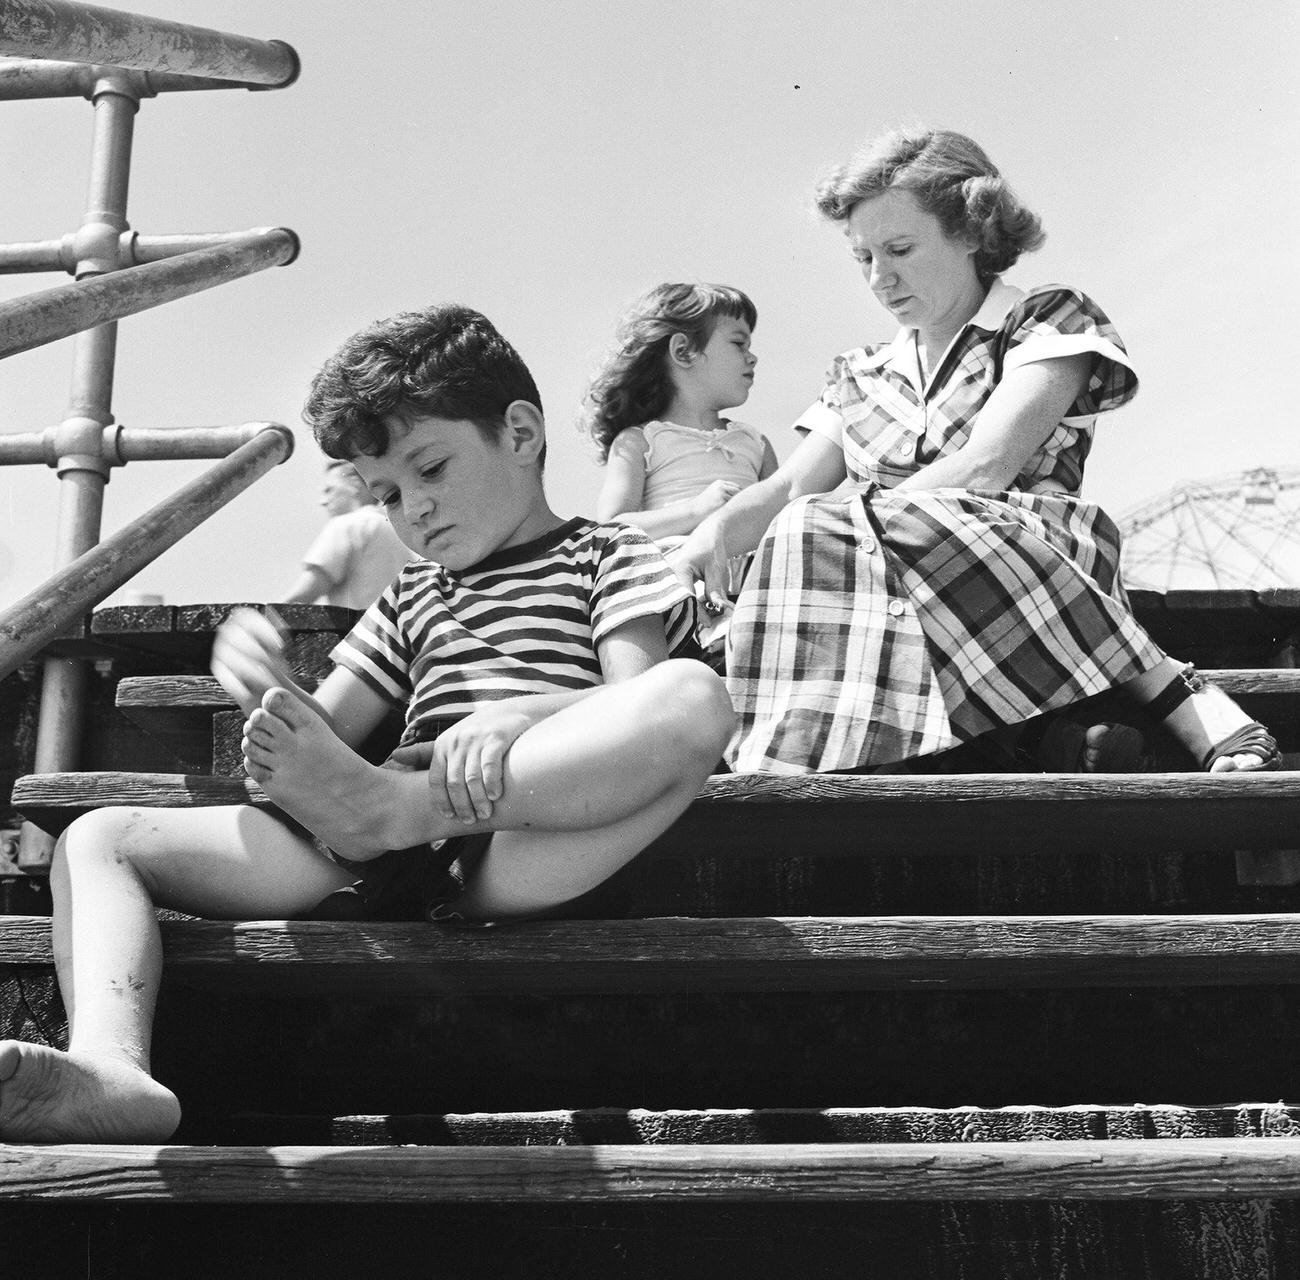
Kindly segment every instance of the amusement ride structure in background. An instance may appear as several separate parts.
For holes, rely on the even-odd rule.
[[[1259,467],[1214,480],[1184,482],[1118,517],[1124,539],[1123,572],[1127,587],[1159,591],[1211,589],[1259,589],[1300,585],[1300,470]]]

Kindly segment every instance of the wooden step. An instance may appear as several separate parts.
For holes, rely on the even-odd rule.
[[[185,771],[196,772],[239,773],[243,766],[238,754],[242,718],[235,703],[215,679],[206,675],[123,677],[116,687],[116,706],[126,719],[164,745]],[[392,713],[362,749],[367,758],[382,759],[397,742],[403,723],[399,713]],[[208,768],[221,753],[219,745],[228,738],[232,768]]]
[[[201,722],[217,712],[235,710],[237,705],[213,677],[200,675],[127,676],[119,682],[116,696],[118,708],[131,720],[151,732],[165,731],[167,720]],[[1300,669],[1278,668],[1249,668],[1206,671],[1205,675],[1246,706],[1250,713],[1270,724],[1294,725],[1300,718]]]
[[[421,924],[163,921],[162,929],[169,982],[245,993],[371,995],[397,1000],[466,993],[626,993],[943,990],[1028,988],[1225,986],[1300,983],[1300,913],[1258,915],[778,918],[629,920],[526,923],[489,930],[458,930]],[[50,966],[49,920],[41,917],[0,918],[0,965]]]
[[[243,771],[238,749],[242,719],[234,702],[213,677],[196,675],[124,676],[117,685],[116,706],[129,721],[155,738],[172,752],[182,770],[236,774]],[[1249,714],[1270,726],[1284,751],[1300,750],[1300,669],[1251,668],[1209,671],[1204,673],[1237,699]],[[1153,739],[1158,768],[1183,769],[1184,753],[1161,734]],[[402,724],[396,718],[370,747],[370,755],[383,754],[395,743]]]
[[[215,631],[233,610],[244,607],[262,609],[261,603],[199,603],[187,605],[111,606],[97,610],[91,619],[90,634],[96,639],[143,653],[154,654],[206,667]],[[294,640],[313,654],[326,654],[334,639],[347,632],[359,614],[346,608],[311,604],[273,604]]]
[[[889,776],[740,774],[714,776],[684,816],[652,848],[656,856],[698,856],[700,849],[738,857],[778,857],[795,855],[872,856],[929,853],[1054,853],[1140,850],[1144,852],[1292,848],[1300,841],[1300,772],[1244,774],[1019,775]],[[261,789],[247,779],[194,775],[91,772],[29,775],[16,781],[12,803],[25,817],[54,834],[86,810],[107,806],[190,807],[269,802]]]
[[[235,1145],[460,1146],[590,1146],[604,1144],[695,1145],[751,1143],[1066,1141],[1090,1140],[1296,1137],[1300,1132],[1300,1106],[1255,1103],[1215,1107],[1124,1105],[1018,1106],[990,1108],[877,1107],[696,1109],[597,1108],[580,1110],[426,1115],[352,1115],[326,1116],[240,1113],[225,1119],[223,1142]]]
[[[890,1144],[845,1143],[558,1147],[445,1147],[0,1145],[0,1200],[145,1200],[212,1203],[511,1203],[727,1201],[809,1202],[834,1201],[1110,1200],[1114,1199],[1235,1200],[1300,1196],[1300,1140],[1296,1138],[1233,1138]]]
[[[143,676],[125,678],[119,683],[117,699],[120,708],[133,711],[144,708],[178,708],[233,709],[237,705],[214,677],[202,675],[164,675],[155,677]],[[1201,673],[1234,697],[1253,696],[1279,700],[1279,708],[1287,707],[1285,700],[1300,697],[1300,669],[1282,668],[1233,668],[1206,671]]]

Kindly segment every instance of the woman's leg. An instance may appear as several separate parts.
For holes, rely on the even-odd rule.
[[[75,820],[57,843],[51,873],[56,968],[70,1023],[69,1053],[15,1041],[0,1042],[0,1138],[9,1141],[163,1141],[180,1120],[176,1098],[150,1076],[150,1040],[161,969],[161,949],[154,907],[170,907],[218,919],[281,917],[305,910],[353,878],[270,815],[245,807],[188,810],[104,809]]]
[[[1254,723],[1244,710],[1216,685],[1202,682],[1198,689],[1184,679],[1184,665],[1166,657],[1160,665],[1125,683],[1122,687],[1141,705],[1149,707],[1198,762],[1204,760],[1211,750],[1231,737],[1236,731]],[[1270,735],[1261,732],[1255,744],[1220,756],[1210,764],[1210,772],[1253,771],[1276,767],[1276,752]],[[1165,713],[1160,704],[1161,696],[1173,686],[1172,709]]]

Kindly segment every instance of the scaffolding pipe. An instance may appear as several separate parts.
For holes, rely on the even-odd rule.
[[[61,483],[54,563],[57,569],[68,565],[97,543],[101,529],[103,494],[110,470],[102,455],[103,429],[113,423],[111,403],[116,349],[116,323],[109,321],[80,334],[74,345],[69,400],[65,416],[54,432],[57,470]],[[77,277],[96,276],[117,270],[120,235],[128,229],[126,214],[135,115],[139,105],[120,71],[103,76],[96,84],[93,99],[93,132],[87,204],[75,241]],[[51,655],[45,659],[33,767],[42,773],[76,767],[88,694],[88,669],[85,663]],[[49,835],[27,822],[20,832],[19,866],[48,864],[53,849]]]
[[[64,237],[60,239],[31,242],[18,242],[0,245],[0,274],[11,274],[24,272],[56,271],[69,269],[65,256],[65,243],[71,237]]]
[[[147,460],[189,460],[225,457],[265,428],[265,423],[250,423],[232,426],[143,428],[129,428],[118,425],[103,426],[101,456],[111,466],[124,465],[128,462]],[[0,434],[0,466],[30,464],[59,465],[61,441],[61,428],[51,427],[39,432]]]
[[[56,62],[39,59],[12,59],[0,64],[0,100],[26,100],[68,97],[92,97],[95,84],[107,69],[103,66],[73,62]],[[128,78],[136,98],[152,98],[161,93],[229,89],[255,90],[260,87],[240,82],[158,72],[118,71]]]
[[[297,78],[301,66],[295,50],[283,41],[254,39],[157,18],[63,0],[0,0],[0,53],[23,58],[47,58],[79,63],[101,64],[141,71],[174,73],[235,82],[263,88],[285,88]]]
[[[104,455],[117,465],[146,460],[194,460],[226,457],[267,429],[267,423],[248,423],[233,426],[165,428],[106,428],[104,434]]]
[[[276,465],[288,458],[293,450],[293,433],[278,423],[257,424],[253,438],[188,485],[77,558],[21,600],[0,613],[0,679],[14,671],[136,574]]]
[[[236,242],[246,236],[247,232],[185,233],[166,235],[146,235],[128,229],[120,232],[117,250],[119,266],[131,266],[160,261],[186,253]],[[56,240],[0,244],[0,274],[59,271],[77,275],[79,251],[84,234],[69,233]]]
[[[238,235],[228,243],[117,272],[109,276],[69,284],[0,303],[0,358],[30,350],[36,347],[278,265],[286,265],[295,259],[300,245],[296,234],[285,228],[269,228]]]

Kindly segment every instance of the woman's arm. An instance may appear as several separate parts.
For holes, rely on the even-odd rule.
[[[1048,438],[1085,388],[1093,357],[1087,353],[1030,362],[1010,370],[989,396],[965,444],[949,455],[938,458],[898,484],[899,490],[914,489],[957,488],[998,491],[1006,490]]]
[[[724,508],[705,519],[681,546],[668,555],[669,562],[682,579],[692,586],[697,578],[704,578],[706,599],[724,604],[728,558],[755,550],[772,519],[794,498],[832,490],[846,478],[844,455],[839,445],[822,435],[809,431],[788,459],[765,479],[740,491]]]

